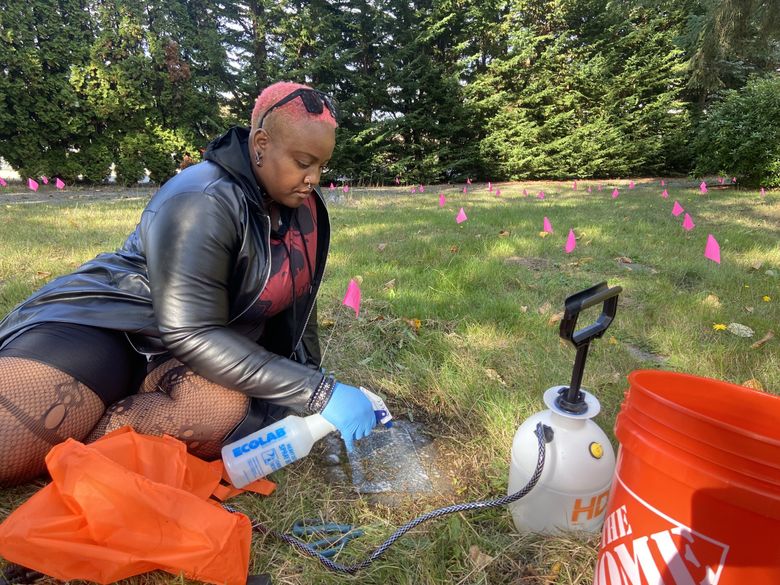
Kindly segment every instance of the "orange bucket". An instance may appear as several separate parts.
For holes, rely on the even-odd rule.
[[[630,386],[614,427],[620,446],[602,532],[601,544],[593,585],[780,585],[780,398],[717,380],[653,370],[633,371],[628,378]]]

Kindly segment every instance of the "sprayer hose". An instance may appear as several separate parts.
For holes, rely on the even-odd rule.
[[[443,516],[464,511],[488,509],[503,506],[516,501],[528,494],[534,487],[541,476],[544,466],[546,449],[545,444],[544,426],[540,421],[534,432],[538,440],[538,457],[535,471],[525,486],[515,493],[491,500],[484,500],[453,505],[437,509],[417,517],[399,528],[367,558],[360,562],[352,565],[345,565],[337,563],[322,555],[302,541],[291,535],[272,530],[259,522],[255,522],[252,526],[253,530],[263,534],[269,534],[289,544],[304,554],[317,559],[320,563],[333,572],[347,573],[353,575],[369,566],[380,557],[402,536],[408,531],[425,522]],[[224,508],[232,512],[237,512],[234,508],[223,504]]]

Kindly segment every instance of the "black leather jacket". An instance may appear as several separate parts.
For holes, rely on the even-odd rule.
[[[54,279],[14,309],[0,324],[0,347],[23,330],[45,321],[77,323],[124,331],[137,349],[147,353],[168,352],[197,373],[217,383],[267,401],[305,411],[308,400],[321,381],[315,300],[324,270],[330,235],[328,216],[321,194],[317,193],[318,228],[317,261],[309,292],[295,306],[259,323],[251,319],[251,309],[270,275],[270,220],[264,207],[262,193],[251,171],[247,145],[248,129],[235,127],[209,145],[204,162],[189,167],[163,185],[147,205],[136,228],[117,252],[98,255],[70,274]]]

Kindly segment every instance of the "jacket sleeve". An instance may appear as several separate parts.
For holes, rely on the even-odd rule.
[[[227,327],[229,319],[229,284],[237,250],[241,243],[242,228],[235,213],[226,203],[211,195],[203,193],[183,193],[170,198],[155,212],[149,211],[142,221],[141,232],[144,243],[152,301],[162,341],[171,354],[197,373],[212,381],[245,394],[299,410],[305,410],[311,396],[323,378],[320,372],[266,350],[254,341]]]

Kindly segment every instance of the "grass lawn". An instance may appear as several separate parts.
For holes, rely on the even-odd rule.
[[[449,488],[433,498],[414,498],[398,509],[371,505],[343,486],[326,482],[317,453],[273,476],[279,488],[272,497],[240,496],[236,507],[277,530],[287,531],[297,518],[318,516],[363,527],[367,535],[350,543],[338,562],[357,563],[405,521],[441,505],[495,497],[506,492],[510,442],[520,422],[543,407],[541,395],[547,387],[569,383],[575,350],[558,339],[558,317],[566,296],[604,280],[623,287],[616,319],[604,338],[593,343],[582,384],[600,398],[603,412],[595,419],[610,436],[632,369],[659,368],[754,385],[776,394],[780,389],[780,194],[711,186],[706,196],[692,180],[667,181],[668,199],[662,198],[659,180],[639,179],[631,190],[627,181],[580,181],[575,192],[569,182],[497,184],[491,194],[485,185],[427,186],[424,193],[410,193],[410,188],[354,189],[330,205],[334,236],[318,309],[326,366],[344,380],[382,392],[395,416],[424,422],[438,449]],[[597,548],[597,538],[518,536],[505,509],[450,516],[421,526],[395,544],[381,560],[354,578],[331,574],[282,543],[255,535],[251,571],[273,573],[274,583],[533,584],[590,584]],[[116,248],[134,226],[145,200],[0,205],[0,313],[4,313],[38,286],[104,250]],[[0,490],[0,517],[4,517],[39,486]],[[351,277],[361,280],[362,302],[359,318],[340,303]],[[708,233],[718,240],[722,260],[719,265],[703,256]],[[688,232],[671,212],[675,199],[690,215],[696,227]],[[130,583],[184,583],[161,572],[135,578]],[[714,325],[735,323],[752,328],[753,338],[741,337]],[[563,248],[571,228],[576,233],[576,248],[568,255]],[[756,348],[750,347],[772,330],[779,336]],[[542,238],[543,218],[548,217],[554,232]],[[454,219],[461,206],[469,219],[458,225]],[[598,313],[595,308],[581,318],[581,325]]]

